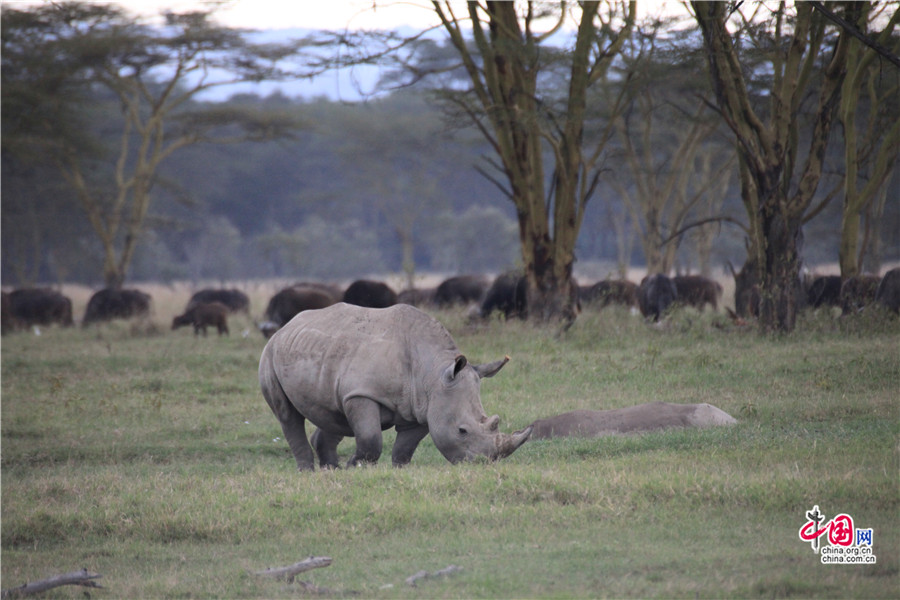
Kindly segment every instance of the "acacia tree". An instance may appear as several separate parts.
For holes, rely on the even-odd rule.
[[[763,330],[788,332],[794,329],[797,308],[802,224],[814,197],[821,176],[826,146],[846,73],[848,34],[842,29],[836,38],[827,36],[826,20],[815,12],[810,3],[794,3],[792,16],[786,3],[777,3],[765,20],[772,23],[772,29],[754,28],[764,33],[759,49],[767,52],[767,69],[772,75],[767,112],[763,113],[753,103],[739,54],[742,30],[732,33],[729,28],[730,16],[742,17],[738,6],[723,2],[691,2],[693,13],[701,29],[719,112],[736,137],[742,199],[749,221],[751,237],[746,269],[753,270],[760,289],[760,325]],[[817,78],[817,99],[805,159],[801,167],[800,109]],[[859,3],[846,3],[845,12],[859,11]],[[756,4],[758,10],[769,11],[768,5]],[[750,17],[744,23],[754,23],[756,18]]]
[[[164,27],[143,25],[116,6],[73,2],[38,6],[28,10],[3,9],[4,125],[10,110],[26,125],[14,132],[19,143],[36,147],[48,157],[74,191],[103,249],[103,278],[109,287],[122,285],[147,216],[160,164],[182,148],[202,142],[222,143],[268,139],[288,133],[297,123],[278,114],[214,108],[193,102],[198,94],[211,88],[241,82],[287,77],[277,65],[297,52],[297,45],[258,45],[247,42],[241,32],[214,25],[210,12],[167,13]],[[106,116],[104,125],[119,129],[118,147],[109,153],[96,148],[96,138],[77,127],[84,123],[70,117],[78,109],[58,93],[64,90],[87,97],[110,92],[121,112]]]
[[[399,117],[389,118],[388,108],[376,103],[346,116],[345,122],[355,133],[340,149],[340,153],[346,163],[349,176],[361,188],[366,190],[365,202],[376,210],[379,217],[389,224],[400,242],[402,267],[408,288],[414,287],[415,273],[415,244],[424,215],[437,213],[440,207],[435,202],[437,182],[444,173],[439,146],[435,142],[441,138],[435,118],[424,112],[412,97],[399,99],[407,108]]]
[[[490,163],[502,175],[498,177],[483,170],[513,202],[517,211],[523,262],[528,283],[529,316],[538,321],[562,320],[569,323],[575,317],[572,272],[575,256],[574,249],[587,204],[600,178],[600,158],[609,134],[603,135],[592,149],[585,145],[588,88],[605,77],[634,25],[636,3],[583,1],[576,9],[563,2],[552,12],[543,3],[468,2],[465,15],[455,15],[453,2],[433,2],[434,8],[462,63],[470,87],[464,90],[443,89],[443,98],[456,106],[478,129],[494,150],[499,160]],[[571,47],[566,54],[549,47],[548,40],[562,28],[571,11],[578,25]],[[553,169],[549,179],[545,170],[545,149],[552,155]],[[551,22],[543,33],[537,30],[542,20]],[[471,44],[464,34],[465,26],[472,27]],[[560,87],[565,93],[554,98]]]
[[[860,241],[861,215],[868,214],[868,230],[876,227],[883,204],[875,199],[885,198],[885,186],[900,153],[900,112],[898,108],[898,70],[892,68],[882,69],[877,50],[866,46],[858,39],[849,39],[848,58],[848,75],[842,87],[838,118],[843,130],[845,170],[839,258],[842,277],[847,278],[856,275],[862,270],[865,257],[874,236],[867,235]],[[864,34],[868,33],[882,46],[888,43],[900,17],[896,4],[880,7],[867,2],[860,4],[856,22],[850,25]],[[872,31],[875,22],[884,16],[885,7],[894,9],[882,31]],[[894,53],[900,46],[900,40],[894,39]]]
[[[684,43],[681,34],[662,35],[660,30],[671,27],[671,23],[656,19],[640,24],[623,51],[621,86],[624,100],[622,110],[612,118],[625,168],[619,177],[612,177],[609,182],[623,200],[638,231],[649,273],[667,273],[674,265],[683,227],[690,216],[701,211],[706,219],[715,218],[710,204],[721,206],[720,182],[727,179],[724,175],[733,166],[729,156],[711,138],[719,123],[704,114],[705,107],[701,99],[708,89],[696,76],[696,52]],[[706,235],[707,244],[711,243],[711,237]]]

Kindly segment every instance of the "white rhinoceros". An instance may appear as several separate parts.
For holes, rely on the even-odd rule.
[[[692,404],[677,404],[656,402],[609,410],[578,410],[535,421],[532,425],[534,439],[544,439],[558,437],[599,437],[610,435],[645,432],[673,428],[704,427],[734,424],[738,422],[731,416],[717,407],[706,403]]]
[[[337,445],[343,436],[356,437],[356,450],[348,464],[376,463],[382,453],[382,431],[394,426],[398,432],[391,456],[395,466],[407,465],[420,441],[430,433],[437,449],[452,463],[483,456],[496,459],[508,456],[529,438],[531,427],[510,435],[499,432],[499,416],[486,417],[480,398],[480,379],[493,376],[509,358],[485,365],[471,365],[459,351],[449,332],[436,320],[414,307],[402,304],[381,310],[339,303],[327,308],[301,312],[271,337],[261,355],[259,377],[263,395],[278,420],[300,471],[314,469],[314,455],[305,431],[305,419],[319,428],[311,438],[322,467],[337,467]]]

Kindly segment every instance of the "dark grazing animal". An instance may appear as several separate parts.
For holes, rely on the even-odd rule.
[[[496,311],[502,313],[505,318],[527,318],[527,280],[520,271],[512,271],[497,276],[485,294],[478,313],[482,318],[486,318]]]
[[[890,310],[896,313],[900,313],[900,266],[888,271],[883,277],[876,291],[875,300],[882,304]]]
[[[9,294],[4,291],[0,292],[0,297],[2,297],[2,311],[0,311],[0,335],[4,335],[21,327],[22,325],[17,318],[12,315],[11,302]]]
[[[841,306],[840,297],[842,281],[841,277],[839,276],[821,276],[814,279],[808,290],[807,299],[808,305],[814,308],[818,308],[822,306]]]
[[[642,315],[646,318],[651,318],[656,323],[661,317],[678,298],[677,289],[670,278],[662,274],[654,274],[646,277],[641,281],[639,292],[639,305]]]
[[[68,297],[54,290],[47,288],[24,288],[15,290],[9,294],[9,305],[10,315],[16,324],[26,327],[37,325],[47,325],[55,323],[68,327],[73,324],[72,309],[72,302]]]
[[[269,337],[298,314],[306,310],[325,308],[334,304],[338,301],[331,293],[325,289],[301,284],[282,289],[271,298],[267,306],[264,317],[265,321],[258,326],[265,337]]]
[[[740,270],[736,272],[731,262],[726,262],[726,266],[730,271],[735,281],[734,299],[737,316],[742,319],[755,318],[759,316],[760,303],[761,299],[756,264],[756,260],[749,257]]]
[[[198,304],[218,302],[227,307],[229,311],[233,313],[242,312],[249,315],[249,307],[250,303],[249,298],[245,293],[237,289],[213,289],[207,288],[199,291],[192,295],[185,309],[186,312]]]
[[[83,327],[94,323],[118,319],[148,316],[150,308],[151,296],[138,290],[134,289],[104,288],[93,294],[88,303],[83,321]]]
[[[840,304],[844,315],[858,312],[875,300],[876,293],[881,280],[879,276],[868,274],[862,274],[849,277],[842,282],[840,293]]]
[[[699,310],[703,310],[706,304],[710,305],[714,311],[718,309],[718,302],[722,295],[723,291],[722,286],[718,283],[708,278],[698,275],[687,275],[683,276],[677,276],[672,279],[676,289],[679,302],[685,305],[691,306]]]
[[[229,330],[227,324],[227,316],[230,312],[230,308],[221,302],[198,303],[188,309],[184,314],[174,317],[172,324],[173,331],[181,326],[192,325],[194,329],[194,336],[198,335],[202,331],[204,338],[207,334],[207,326],[216,326],[219,335],[229,334]]]
[[[435,290],[432,288],[420,289],[422,288],[409,288],[398,293],[398,303],[406,304],[418,307],[426,306],[433,303]]]
[[[580,290],[580,299],[585,305],[603,308],[611,304],[615,304],[638,308],[638,285],[628,280],[603,280]]]
[[[480,302],[490,283],[488,279],[481,275],[460,275],[446,279],[438,285],[434,293],[433,303],[441,308],[457,305],[467,305],[471,303]]]
[[[374,308],[385,308],[397,304],[398,299],[396,292],[383,282],[368,280],[355,280],[345,291],[343,297],[343,302],[363,307]]]
[[[509,358],[482,365],[470,364],[458,349],[450,334],[439,322],[417,308],[402,304],[379,310],[340,303],[325,309],[303,312],[270,338],[262,353],[258,373],[262,393],[280,425],[300,471],[314,469],[313,446],[323,468],[338,466],[337,447],[343,436],[354,436],[357,448],[348,464],[377,463],[382,451],[382,431],[394,427],[397,433],[392,452],[394,466],[408,464],[421,440],[429,433],[437,449],[452,463],[483,457],[498,459],[509,455],[528,439],[531,428],[510,435],[499,431],[499,416],[487,417],[480,399],[480,379],[495,375]],[[318,428],[310,445],[305,429],[306,419]]]
[[[300,281],[294,283],[288,287],[301,288],[312,288],[317,289],[333,297],[335,302],[338,302],[342,300],[344,292],[342,287],[337,284],[318,281]]]

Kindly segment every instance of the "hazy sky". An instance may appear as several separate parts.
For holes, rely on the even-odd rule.
[[[439,21],[429,0],[306,0],[228,0],[218,9],[216,18],[222,25],[262,30],[300,28],[337,30],[348,29],[393,29],[405,26],[420,30],[437,25]],[[308,96],[325,95],[332,99],[355,100],[361,98],[355,89],[354,80],[366,91],[371,91],[377,79],[377,68],[372,67],[340,72],[332,72],[313,81],[299,81],[279,84],[268,82],[218,89],[206,95],[207,99],[221,100],[238,90],[265,95],[279,89],[290,96],[299,95]],[[211,2],[203,0],[92,0],[90,1],[118,4],[135,13],[153,18],[168,9],[178,12],[207,8]],[[677,0],[639,0],[638,9],[641,14],[666,12],[682,10]],[[0,0],[3,6],[39,4],[42,0]],[[455,12],[459,15],[465,13],[465,1],[453,0],[459,7]]]
[[[379,0],[373,11],[373,0],[231,0],[219,10],[217,20],[227,26],[263,29],[295,28],[328,29],[360,28],[369,29],[389,29],[404,25],[423,27],[435,24],[437,20],[430,3],[424,0],[407,0],[385,1]],[[119,4],[133,11],[148,15],[157,14],[162,10],[171,9],[178,12],[202,7],[206,3],[201,0],[124,0]]]
[[[439,23],[429,0],[316,0],[230,0],[220,9],[218,20],[228,26],[261,29],[303,28],[316,29],[391,29],[402,26],[423,29]],[[201,0],[121,0],[120,4],[136,12],[147,15],[156,15],[166,9],[181,11],[202,7],[208,3]],[[638,11],[642,14],[684,10],[676,0],[638,0]],[[457,14],[463,13],[465,3],[461,0],[453,0],[459,7]]]

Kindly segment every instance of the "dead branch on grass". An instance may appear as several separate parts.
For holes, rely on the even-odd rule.
[[[332,561],[332,557],[316,557],[310,556],[309,558],[289,566],[272,568],[268,568],[262,571],[257,571],[253,574],[260,576],[269,576],[285,580],[289,583],[293,583],[295,576],[303,572],[317,568],[322,568],[331,565]]]
[[[408,585],[416,587],[418,580],[431,577],[439,577],[448,575],[462,570],[462,567],[451,565],[443,569],[430,573],[424,570],[418,572],[408,577],[405,581]]]
[[[53,588],[66,585],[77,585],[85,587],[98,588],[103,588],[93,580],[102,577],[100,574],[88,572],[86,568],[82,570],[54,576],[34,582],[29,582],[17,587],[7,589],[0,591],[0,598],[4,599],[9,598],[40,593]]]

